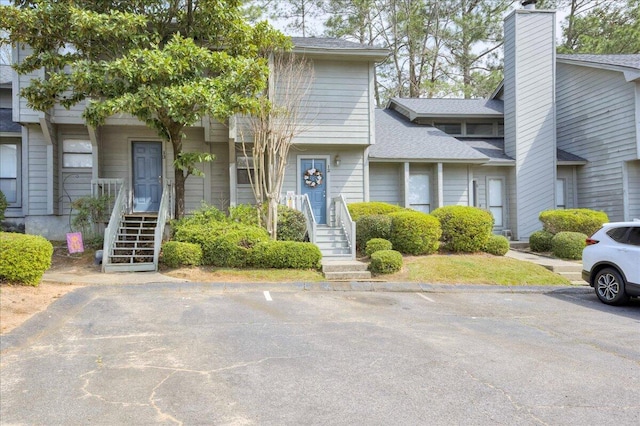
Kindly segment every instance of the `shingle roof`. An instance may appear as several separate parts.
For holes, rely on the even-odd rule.
[[[502,100],[494,99],[444,99],[422,98],[392,98],[390,102],[391,107],[397,105],[410,111],[413,119],[420,117],[467,117],[471,116],[476,117],[502,117],[504,114],[504,104]]]
[[[0,108],[0,132],[19,133],[21,132],[21,127],[19,124],[12,121],[12,110],[9,108]]]
[[[419,160],[436,160],[446,162],[463,162],[482,163],[488,161],[488,157],[471,148],[464,143],[436,128],[413,123],[397,112],[389,109],[377,109],[375,113],[376,127],[376,143],[370,147],[369,158],[376,159]]]
[[[515,160],[504,153],[504,138],[480,138],[478,139],[461,139],[465,144],[490,158],[494,162],[507,162],[511,163]]]
[[[560,164],[562,162],[581,163],[585,164],[589,161],[581,157],[560,149],[557,149],[557,160]]]
[[[377,60],[383,60],[390,53],[387,49],[376,46],[367,45],[358,43],[335,38],[296,37],[292,37],[292,41],[294,45],[294,51],[306,53],[330,53],[334,55],[365,56]]]
[[[10,65],[0,64],[0,85],[2,85],[11,84],[12,80],[12,69]]]
[[[610,55],[580,54],[561,54],[557,55],[557,60],[565,60],[578,61],[592,64],[616,66],[621,67],[636,69],[640,70],[640,54]]]

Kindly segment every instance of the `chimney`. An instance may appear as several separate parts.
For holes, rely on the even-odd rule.
[[[526,10],[535,10],[536,8],[536,6],[537,0],[523,0],[521,3],[522,7]]]
[[[510,222],[516,238],[525,240],[540,227],[538,216],[541,211],[555,208],[556,156],[555,65],[555,11],[533,9],[535,1],[526,0],[521,3],[526,9],[517,9],[504,19],[504,75],[505,153],[515,159],[512,181],[515,185],[514,196],[509,200]]]

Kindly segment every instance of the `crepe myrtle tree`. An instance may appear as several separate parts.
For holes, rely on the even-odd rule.
[[[311,63],[302,57],[298,57],[291,53],[278,53],[271,56],[271,68],[269,86],[258,100],[258,107],[253,114],[244,117],[245,126],[241,126],[241,148],[246,160],[251,156],[253,160],[253,173],[248,175],[258,208],[261,212],[263,204],[267,204],[266,227],[272,239],[277,239],[278,206],[284,182],[288,155],[296,137],[309,129],[315,116],[314,109],[309,96],[314,79],[314,71]],[[251,135],[245,138],[245,132]]]
[[[34,79],[20,93],[31,108],[45,112],[58,103],[68,108],[86,100],[83,116],[88,125],[95,127],[104,124],[107,118],[117,113],[128,113],[138,118],[172,146],[174,157],[176,217],[181,217],[185,214],[184,195],[185,181],[189,175],[203,175],[196,164],[215,159],[210,153],[183,151],[184,130],[206,115],[223,121],[235,113],[251,113],[259,108],[257,96],[266,86],[269,71],[267,57],[272,52],[290,48],[290,40],[265,22],[250,27],[242,16],[240,0],[175,0],[85,1],[75,0],[45,1],[17,1],[15,6],[0,6],[0,30],[6,31],[3,42],[30,49],[28,55],[14,67],[19,74],[26,74],[44,68],[44,77]]]

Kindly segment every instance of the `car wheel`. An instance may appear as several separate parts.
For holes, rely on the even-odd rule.
[[[595,277],[595,291],[599,299],[606,304],[615,305],[625,303],[630,299],[625,292],[625,285],[624,280],[617,270],[610,268],[604,268],[597,273]]]

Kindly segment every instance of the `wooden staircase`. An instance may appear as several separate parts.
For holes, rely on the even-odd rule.
[[[105,272],[112,272],[155,271],[156,267],[154,262],[155,230],[158,220],[157,214],[126,214],[123,217],[118,228],[116,239],[114,244],[106,255],[110,261],[103,265]]]

